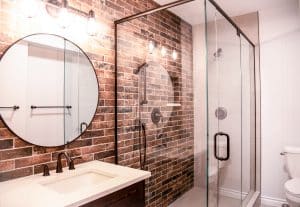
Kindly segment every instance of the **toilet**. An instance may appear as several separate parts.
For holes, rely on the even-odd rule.
[[[291,179],[287,181],[284,185],[285,193],[287,201],[290,207],[300,207],[300,156],[300,147],[286,147],[284,148],[285,162],[285,166],[289,175]]]
[[[217,182],[218,172],[227,166],[228,161],[219,161],[216,159],[210,159],[209,168],[209,174],[208,172],[209,179],[209,183]],[[227,148],[227,143],[224,141],[219,141],[218,144],[219,155],[224,156],[226,154]],[[213,153],[213,149],[212,151],[209,153]],[[212,155],[211,155],[212,157],[214,156]]]

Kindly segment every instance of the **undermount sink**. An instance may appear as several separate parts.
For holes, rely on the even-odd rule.
[[[62,193],[66,194],[74,192],[84,187],[85,188],[89,188],[94,187],[98,185],[115,177],[115,176],[96,171],[89,171],[87,172],[86,172],[69,177],[58,179],[53,180],[46,183],[42,183],[42,185],[46,187],[59,193]]]

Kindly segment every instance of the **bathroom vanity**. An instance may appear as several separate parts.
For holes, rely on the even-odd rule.
[[[145,196],[144,191],[145,183],[146,182],[142,181],[140,182],[132,185],[128,187],[108,195],[83,205],[80,207],[97,207],[101,206],[118,207],[128,207],[126,206],[135,207],[140,207],[145,206]]]
[[[42,176],[42,174],[35,175],[17,179],[0,183],[0,206],[11,207],[19,207],[23,206],[38,207],[94,207],[98,206],[121,207],[125,206],[136,207],[140,207],[144,206],[144,180],[151,176],[150,172],[130,168],[103,162],[99,161],[94,161],[77,165],[75,170],[64,169],[63,173],[50,172],[50,176]]]

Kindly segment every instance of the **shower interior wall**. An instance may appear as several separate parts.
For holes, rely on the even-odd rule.
[[[140,168],[139,133],[138,123],[140,119],[146,125],[147,145],[146,170],[151,171],[152,175],[150,179],[146,181],[146,206],[167,206],[194,186],[194,116],[193,93],[193,67],[192,26],[169,11],[164,10],[129,21],[118,25],[118,89],[118,154],[119,164],[136,168]],[[141,100],[144,95],[144,79],[142,73],[136,73],[137,68],[145,63],[154,62],[160,64],[160,70],[148,68],[146,74],[146,82],[147,104],[141,105]],[[161,121],[157,124],[153,124],[151,120],[151,113],[154,108],[159,108],[163,116]],[[154,42],[156,48],[151,55],[148,51],[148,45],[150,40]],[[178,57],[175,61],[172,56],[173,49],[177,51]],[[166,48],[167,54],[163,57],[161,53],[162,46]]]

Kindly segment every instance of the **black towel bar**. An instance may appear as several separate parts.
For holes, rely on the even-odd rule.
[[[73,107],[71,106],[36,106],[32,105],[31,108],[32,109],[41,109],[39,108],[44,109],[60,108],[65,108],[70,109]]]

